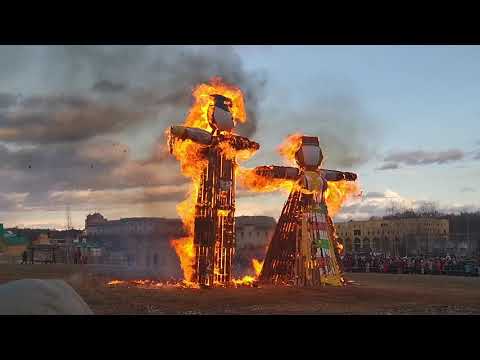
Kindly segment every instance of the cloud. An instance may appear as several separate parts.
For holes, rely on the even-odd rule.
[[[0,93],[0,109],[7,108],[17,103],[17,101],[18,97],[16,95],[7,93]]]
[[[28,197],[29,193],[0,193],[0,212],[11,211],[18,210],[22,208],[26,198]]]
[[[92,90],[100,92],[109,92],[113,93],[120,92],[125,90],[127,86],[125,84],[112,82],[113,81],[104,80],[100,80],[93,85]]]
[[[476,189],[475,189],[471,187],[464,187],[459,191],[464,192],[476,192]]]
[[[389,170],[398,169],[399,167],[400,166],[396,163],[386,163],[383,165],[376,169],[379,170]]]
[[[149,115],[154,115],[146,109],[137,109],[132,107],[103,103],[85,98],[56,98],[45,97],[41,98],[28,98],[17,111],[0,116],[0,141],[17,143],[40,144],[50,144],[86,140],[99,135],[117,132],[146,121]]]
[[[406,165],[412,165],[416,166],[420,165],[439,164],[443,164],[451,162],[458,161],[464,159],[465,154],[462,150],[456,149],[452,149],[445,151],[437,151],[439,152],[431,151],[420,151],[422,150],[413,151],[395,152],[385,157],[384,161],[391,163],[402,163]]]
[[[132,158],[130,150],[127,145],[111,141],[91,141],[79,144],[57,144],[46,146],[41,145],[13,150],[4,145],[0,145],[0,175],[3,179],[0,185],[0,191],[7,192],[31,192],[33,197],[38,196],[49,191],[57,191],[83,189],[101,190],[106,189],[124,189],[145,186],[149,187],[172,184],[184,184],[187,180],[179,174],[178,166],[173,159],[160,161],[156,159],[138,160]]]
[[[191,92],[195,85],[207,81],[214,76],[221,76],[225,81],[237,85],[244,91],[249,118],[249,123],[239,125],[239,131],[245,135],[251,135],[256,130],[258,108],[265,84],[265,76],[259,73],[246,71],[239,56],[232,46],[209,46],[200,48],[172,46],[52,46],[40,48],[49,65],[44,71],[45,75],[49,75],[61,90],[61,95],[50,93],[38,95],[26,95],[18,108],[8,113],[0,112],[0,141],[30,143],[53,143],[86,140],[97,135],[115,133],[147,123],[163,122],[165,127],[172,122],[173,109],[186,112],[192,100]],[[15,51],[9,47],[1,47],[0,56],[8,56],[11,62],[9,67],[12,72],[18,56],[24,56],[28,48],[21,52]],[[14,101],[16,95],[4,93],[0,96],[0,109]],[[10,77],[0,67],[0,80]],[[73,84],[81,84],[90,81],[84,89],[77,89]],[[39,52],[39,48],[31,48],[32,53]],[[26,66],[24,61],[19,61],[20,66]],[[49,74],[53,67],[56,73]]]
[[[384,198],[385,196],[385,194],[380,192],[367,192],[364,196],[364,198]]]
[[[33,84],[32,79],[40,79],[41,86],[29,88],[19,97],[16,88],[3,87],[0,99],[0,194],[29,194],[20,202],[4,196],[0,200],[0,205],[9,210],[21,202],[26,209],[62,209],[62,202],[71,201],[78,208],[82,208],[82,202],[91,206],[99,202],[112,209],[119,204],[128,204],[130,208],[146,205],[177,202],[184,199],[188,180],[180,174],[178,163],[166,153],[163,132],[169,124],[182,122],[192,101],[192,88],[216,75],[244,90],[249,122],[238,129],[241,134],[249,136],[256,131],[259,107],[267,79],[263,73],[247,71],[233,46],[182,47],[178,46],[50,46],[20,47],[1,46],[0,51],[0,80],[3,84],[20,83]],[[158,134],[158,141],[152,136],[145,148],[152,147],[145,155],[143,137],[136,141],[136,134]]]
[[[478,152],[474,155],[474,160],[480,160],[480,151]]]
[[[389,214],[398,212],[402,212],[411,209],[415,211],[422,211],[423,208],[430,209],[432,207],[442,214],[447,214],[465,212],[471,212],[478,211],[478,205],[471,204],[445,203],[438,203],[427,200],[410,198],[403,196],[397,192],[390,190],[383,192],[369,192],[360,199],[353,199],[343,206],[341,210],[334,220],[336,221],[361,220],[366,220],[372,217],[381,217]]]
[[[90,205],[103,206],[108,205],[108,206],[140,204],[169,201],[179,201],[185,199],[186,186],[182,185],[169,185],[163,186],[143,188],[136,188],[113,190],[93,190],[57,191],[50,192],[48,196],[51,203],[55,205],[63,205],[68,204],[74,206],[81,206]]]
[[[407,198],[392,190],[387,190],[384,192],[368,192],[366,195],[359,199],[353,199],[343,206],[339,214],[334,218],[338,221],[344,221],[352,219],[368,219],[371,217],[380,217],[386,215],[392,208],[402,212],[403,209],[416,208],[421,206],[422,202],[414,199]]]

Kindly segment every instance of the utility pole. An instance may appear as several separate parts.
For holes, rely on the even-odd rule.
[[[468,252],[470,252],[471,248],[470,238],[469,223],[470,214],[466,214],[466,220],[467,240],[468,248]]]
[[[66,208],[66,230],[69,231],[72,229],[72,225],[70,209],[70,205],[67,205]]]
[[[70,209],[70,205],[68,204],[67,203],[66,210],[66,229],[65,246],[66,244],[65,251],[65,258],[66,256],[65,262],[68,263],[70,262],[71,253],[70,252],[71,241],[73,241],[73,239],[71,239],[71,232],[72,226]]]

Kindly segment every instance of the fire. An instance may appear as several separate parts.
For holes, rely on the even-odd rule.
[[[112,286],[123,284],[125,283],[125,281],[119,280],[113,280],[109,282],[106,284]]]
[[[212,129],[208,121],[208,110],[213,100],[210,96],[216,94],[222,95],[232,100],[232,105],[231,112],[236,122],[244,123],[247,119],[242,91],[237,87],[223,83],[222,79],[218,77],[211,78],[210,84],[202,84],[196,87],[193,91],[193,95],[195,102],[190,111],[185,121],[185,126],[198,128],[206,130],[210,132]]]
[[[300,149],[301,145],[301,139],[303,135],[300,133],[296,133],[287,137],[282,144],[278,147],[278,151],[287,163],[292,166],[297,166],[296,162],[295,157],[296,152]]]
[[[351,182],[342,180],[344,181],[328,182],[328,186],[325,192],[325,200],[327,205],[329,216],[334,217],[338,213],[345,202],[350,198],[359,196],[360,192],[360,185],[356,182]]]
[[[252,258],[252,265],[254,269],[255,273],[256,278],[257,277],[259,276],[263,266],[264,261],[260,261],[254,258],[253,260]]]
[[[183,281],[173,281],[175,282],[165,281],[165,282],[146,279],[145,280],[139,279],[141,280],[128,280],[130,281],[122,280],[113,280],[107,283],[108,286],[116,286],[123,285],[129,287],[135,287],[145,289],[173,288],[187,289],[188,288],[198,289],[200,287],[197,285],[189,282]]]
[[[237,170],[238,180],[239,184],[245,188],[257,192],[273,192],[279,190],[281,190],[288,194],[292,190],[295,185],[295,181],[291,180],[269,178],[262,176],[257,175],[253,169],[241,168],[239,167]]]
[[[251,276],[246,275],[241,279],[237,279],[239,280],[233,279],[232,281],[235,286],[253,286],[254,282],[255,282],[255,278]]]
[[[171,245],[175,250],[180,259],[185,281],[191,281],[194,270],[195,249],[193,241],[195,212],[195,207],[202,175],[204,170],[209,164],[201,154],[202,146],[189,140],[171,142],[172,153],[180,163],[181,173],[192,180],[187,198],[177,206],[177,211],[189,236],[171,241]],[[213,132],[208,120],[208,112],[213,102],[212,94],[222,95],[232,100],[231,112],[235,122],[244,123],[247,119],[242,91],[237,87],[223,83],[219,77],[211,79],[209,84],[200,84],[193,91],[194,102],[184,122],[183,126],[199,128],[211,132]],[[221,149],[227,157],[238,161],[245,160],[253,155],[253,151],[236,151],[227,141],[219,145]]]
[[[256,150],[251,150],[247,149],[243,150],[237,150],[231,146],[228,142],[224,142],[218,145],[218,146],[226,157],[227,159],[231,160],[233,159],[237,161],[245,161],[251,158],[254,154]]]

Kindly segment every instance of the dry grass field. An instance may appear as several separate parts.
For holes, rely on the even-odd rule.
[[[105,284],[111,279],[141,279],[152,275],[119,268],[105,266],[57,265],[0,265],[0,283],[23,278],[64,279],[82,296],[96,314],[150,314],[154,315],[167,314],[480,314],[480,278],[456,277],[449,276],[374,274],[348,274],[348,279],[353,280],[353,284],[342,288],[326,287],[315,289],[301,289],[289,287],[271,287],[212,289],[208,290],[173,288],[147,289],[124,285],[112,287]]]

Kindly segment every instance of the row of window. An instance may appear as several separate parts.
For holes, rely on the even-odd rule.
[[[398,235],[402,234],[398,231],[392,231],[386,230],[388,231],[381,230],[383,231],[377,230],[376,232],[372,230],[373,231],[366,231],[367,235],[375,235],[386,234]],[[361,236],[361,230],[357,229],[356,229],[354,230],[353,231],[353,235],[356,236]],[[340,232],[339,234],[342,236],[347,236],[350,234],[347,232]],[[437,234],[438,234],[442,233],[440,230],[436,230],[438,231],[432,231],[432,233]],[[408,233],[418,233],[420,230],[416,232],[415,231],[411,231]],[[444,230],[443,229],[443,234],[446,234],[447,232],[448,231]],[[406,233],[405,230],[403,233]]]

